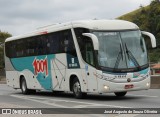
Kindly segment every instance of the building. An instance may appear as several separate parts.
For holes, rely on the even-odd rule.
[[[160,75],[160,63],[156,64],[151,64],[151,75]]]

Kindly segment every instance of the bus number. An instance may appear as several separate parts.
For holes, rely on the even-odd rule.
[[[47,58],[43,59],[40,60],[35,58],[33,62],[34,72],[35,76],[36,75],[39,73],[44,73],[45,72],[46,77],[48,74],[48,62]]]

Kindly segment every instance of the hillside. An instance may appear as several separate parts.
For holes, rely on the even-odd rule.
[[[139,14],[142,10],[149,11],[150,7],[151,6],[147,6],[145,7],[141,7],[138,9],[129,13],[123,15],[117,18],[118,19],[130,21],[132,22],[138,13]]]

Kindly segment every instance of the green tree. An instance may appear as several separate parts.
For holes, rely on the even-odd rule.
[[[5,39],[12,36],[12,35],[7,32],[4,32],[0,31],[0,69],[4,68],[4,43]]]

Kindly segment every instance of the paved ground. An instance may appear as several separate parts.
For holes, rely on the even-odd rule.
[[[39,92],[35,94],[29,95],[22,95],[20,90],[15,90],[9,87],[5,84],[0,84],[0,108],[160,108],[160,89],[153,89],[141,91],[130,92],[125,96],[127,97],[119,98],[115,97],[114,94],[98,95],[89,94],[85,99],[75,99],[71,93],[63,93],[55,95],[53,93],[49,92]],[[112,113],[111,117],[118,116],[131,117],[135,116],[136,117],[140,117],[142,116],[149,117],[152,115],[143,115],[139,114],[129,115],[113,115]],[[80,116],[101,116],[105,117],[106,115],[102,114],[104,115],[77,115]],[[59,117],[64,116],[63,114],[59,115],[53,115]],[[74,117],[74,115],[66,115],[68,116],[72,116]],[[153,115],[157,117],[159,116],[157,115]],[[50,115],[45,115],[48,116],[52,116]]]

